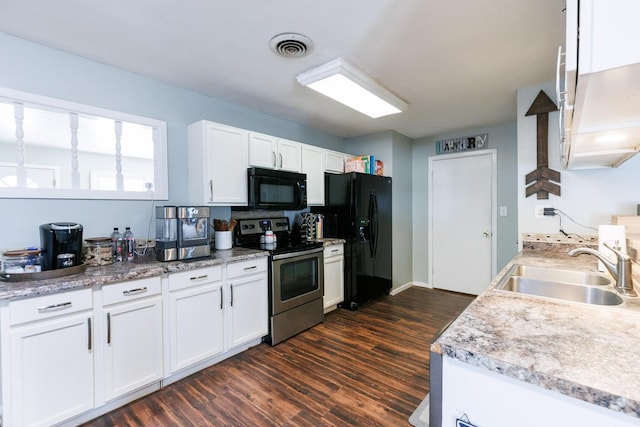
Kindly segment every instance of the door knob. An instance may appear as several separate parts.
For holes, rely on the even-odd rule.
[[[489,237],[490,235],[489,231],[485,231],[482,233],[484,237]]]

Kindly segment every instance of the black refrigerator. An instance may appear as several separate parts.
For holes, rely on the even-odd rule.
[[[392,179],[387,177],[352,172],[344,174],[325,174],[325,206],[312,209],[311,211],[324,214],[324,237],[337,237],[345,239],[344,300],[342,307],[355,310],[362,304],[388,294],[392,286]]]

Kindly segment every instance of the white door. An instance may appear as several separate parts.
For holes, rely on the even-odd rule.
[[[495,209],[496,203],[496,150],[484,150],[480,152],[436,156],[429,159],[430,175],[429,189],[430,247],[429,254],[431,269],[431,285],[436,288],[471,294],[479,294],[488,286],[496,273],[495,254],[496,249],[494,232],[496,225]]]

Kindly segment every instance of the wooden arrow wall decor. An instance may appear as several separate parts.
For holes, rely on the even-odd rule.
[[[560,185],[555,183],[560,183],[560,172],[553,170],[548,167],[548,113],[557,110],[556,104],[541,90],[525,115],[526,116],[537,115],[537,169],[526,175],[526,198],[537,193],[537,199],[549,199],[549,193],[560,197],[561,194]]]

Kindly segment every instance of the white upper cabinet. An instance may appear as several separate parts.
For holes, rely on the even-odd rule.
[[[616,167],[640,151],[640,55],[640,50],[636,47],[640,36],[640,26],[635,22],[640,14],[640,3],[636,0],[567,0],[567,31],[565,73],[558,72],[558,94],[560,106],[560,125],[563,142],[562,154],[564,167],[574,169],[581,169],[603,167]]]
[[[207,121],[201,121],[188,126],[188,189],[190,203],[202,205],[247,206],[247,153],[248,131]]]
[[[252,166],[273,169],[278,169],[296,172],[300,172],[301,168],[301,144],[297,142],[277,138],[272,136],[251,132],[248,135],[249,141],[249,165]]]
[[[329,150],[327,150],[326,155],[326,160],[325,171],[333,173],[344,173],[345,154]]]
[[[302,172],[307,175],[307,201],[308,205],[324,206],[324,178],[326,155],[327,150],[317,147],[304,144],[302,148]]]

